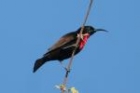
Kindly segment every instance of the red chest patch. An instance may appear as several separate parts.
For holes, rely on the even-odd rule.
[[[84,47],[89,37],[89,35],[85,35],[87,36],[83,36],[83,40],[80,40],[79,47],[81,49]]]

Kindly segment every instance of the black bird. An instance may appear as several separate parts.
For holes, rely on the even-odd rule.
[[[75,49],[75,45],[77,41],[77,40],[80,36],[80,41],[77,48],[76,47],[75,55],[81,51],[85,45],[89,37],[95,33],[95,32],[100,31],[107,31],[103,29],[96,29],[91,26],[85,26],[83,32],[81,36],[80,33],[81,27],[76,31],[68,33],[60,38],[52,47],[48,49],[48,52],[44,54],[42,58],[37,59],[34,65],[33,72],[35,72],[45,63],[49,61],[56,60],[60,61],[61,62],[65,59],[70,58],[74,49]]]

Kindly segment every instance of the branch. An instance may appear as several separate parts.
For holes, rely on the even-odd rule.
[[[72,64],[74,56],[75,53],[81,38],[79,37],[77,40],[75,49],[73,50],[70,60],[66,69],[67,69],[66,72],[63,83],[63,87],[61,88],[61,92],[64,93],[65,91],[66,86],[68,79],[68,78]],[[88,7],[86,15],[85,13],[84,21],[81,27],[80,35],[82,36],[82,33],[84,29],[84,27],[87,21],[90,11],[92,6],[93,0],[90,0],[89,6]]]

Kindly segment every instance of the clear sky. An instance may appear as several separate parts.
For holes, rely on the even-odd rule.
[[[62,83],[64,77],[65,71],[57,61],[53,61],[42,66],[36,73],[32,73],[33,65],[36,59],[42,56],[53,43],[54,43],[64,34],[71,31],[77,30],[83,21],[84,15],[88,5],[89,0],[23,0],[0,0],[0,93],[61,93],[54,86]],[[80,93],[140,93],[140,9],[140,0],[94,0],[94,5],[88,20],[87,25],[91,25],[97,28],[103,28],[109,31],[109,33],[99,32],[90,38],[88,42],[83,51],[74,58],[74,60],[68,83],[68,87],[74,86],[78,89]],[[65,60],[64,62],[65,66],[69,60]]]

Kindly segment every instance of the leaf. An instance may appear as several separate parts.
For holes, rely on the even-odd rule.
[[[70,89],[71,93],[79,93],[79,92],[75,87],[71,87]]]
[[[66,89],[65,85],[61,84],[62,85],[55,85],[55,86],[57,89],[66,91]]]

